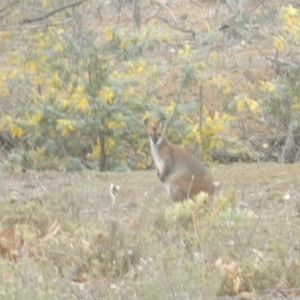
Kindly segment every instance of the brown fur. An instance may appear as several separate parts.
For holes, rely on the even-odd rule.
[[[203,163],[185,149],[172,144],[167,138],[165,134],[165,127],[166,119],[162,118],[157,125],[147,118],[144,122],[149,136],[152,155],[158,171],[158,176],[162,182],[164,182],[168,191],[169,195],[173,201],[181,201],[188,198],[192,198],[201,192],[205,192],[212,197],[214,192],[213,187],[213,182],[210,173]]]
[[[24,243],[22,230],[15,226],[1,230],[0,235],[0,256],[1,256],[10,260],[17,260],[17,259],[21,254],[21,250],[23,246]]]

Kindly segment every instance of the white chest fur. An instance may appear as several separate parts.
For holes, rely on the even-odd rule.
[[[161,156],[160,155],[156,145],[151,141],[150,143],[151,147],[152,155],[156,166],[160,173],[161,172],[162,174],[164,166],[164,162]]]

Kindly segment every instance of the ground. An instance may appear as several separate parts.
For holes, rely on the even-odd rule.
[[[160,194],[166,193],[163,186],[157,179],[155,171],[139,171],[124,173],[118,173],[108,172],[104,173],[96,172],[85,172],[79,173],[57,172],[52,171],[42,172],[26,171],[28,172],[18,174],[4,173],[1,174],[2,187],[1,202],[11,200],[15,197],[19,205],[28,201],[40,199],[44,201],[51,201],[57,194],[64,197],[67,205],[68,199],[77,198],[78,203],[84,200],[85,205],[89,205],[89,198],[91,202],[91,209],[102,209],[110,205],[109,188],[110,184],[113,183],[120,186],[120,193],[118,196],[118,202],[124,204],[128,202],[136,202],[144,198],[146,202],[149,197],[153,198]],[[233,187],[236,189],[238,201],[246,201],[250,207],[258,203],[266,198],[275,198],[276,202],[288,204],[293,203],[299,197],[300,167],[300,163],[292,164],[260,163],[248,164],[237,163],[229,165],[215,165],[210,168],[216,185],[216,198],[223,188]],[[285,201],[283,197],[289,193],[291,200]]]
[[[49,279],[57,290],[59,283],[67,295],[81,295],[85,300],[100,296],[116,299],[163,299],[174,292],[179,294],[172,299],[198,299],[200,288],[203,299],[227,299],[226,294],[233,295],[238,294],[245,299],[280,299],[284,297],[296,297],[300,292],[299,252],[300,170],[300,164],[282,165],[268,163],[247,164],[238,163],[230,165],[215,165],[210,168],[216,187],[215,197],[210,212],[198,211],[192,227],[180,218],[173,218],[178,212],[178,206],[167,198],[165,190],[153,171],[114,173],[84,172],[80,173],[52,172],[1,173],[1,229],[17,224],[23,232],[24,246],[14,267],[9,268],[4,260],[0,261],[5,267],[0,274],[7,282],[20,280],[25,275],[17,268],[33,271],[31,277],[42,276],[44,281],[39,284],[44,293],[51,288],[43,286]],[[111,183],[120,187],[115,206],[111,205],[109,190]],[[170,282],[154,282],[153,274]],[[188,268],[197,269],[201,266],[201,274],[193,274]],[[125,267],[121,262],[123,255],[131,262]],[[196,279],[202,274],[205,286]],[[177,283],[185,280],[189,280],[182,286]],[[105,255],[113,255],[109,260],[105,260]],[[111,262],[117,265],[111,270]],[[133,254],[125,256],[124,251]],[[4,290],[9,293],[9,285]],[[216,277],[211,278],[211,271]]]

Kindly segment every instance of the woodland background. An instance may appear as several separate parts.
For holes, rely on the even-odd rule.
[[[293,162],[299,160],[299,16],[296,2],[282,1],[178,1],[162,3],[154,1],[135,2],[95,1],[9,1],[0,7],[1,52],[0,93],[2,161],[3,168],[25,167],[39,170],[50,169],[80,170],[84,168],[117,171],[148,169],[153,167],[142,119],[149,117],[159,118],[164,115],[169,118],[169,136],[172,141],[188,147],[207,162],[262,161]]]
[[[9,299],[295,299],[300,295],[299,219],[300,199],[299,145],[300,111],[300,7],[298,1],[213,0],[131,0],[78,0],[7,0],[0,3],[0,166],[1,172],[0,255],[0,294]],[[187,148],[209,165],[216,185],[216,194],[210,211],[202,204],[205,197],[201,194],[195,202],[171,203],[155,175],[143,118],[157,119],[166,115],[169,120],[167,134],[171,141]],[[108,191],[112,183],[121,187],[116,197]],[[111,206],[113,196],[117,198],[117,205]]]

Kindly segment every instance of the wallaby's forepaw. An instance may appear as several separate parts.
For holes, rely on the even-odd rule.
[[[161,173],[158,171],[157,170],[157,175],[161,182],[164,182],[165,181],[165,177],[163,173]]]

